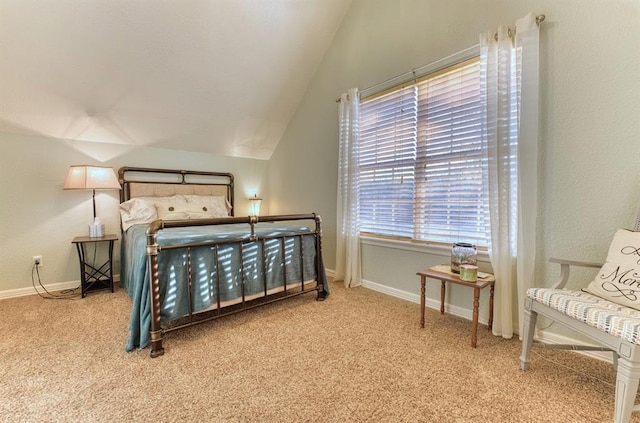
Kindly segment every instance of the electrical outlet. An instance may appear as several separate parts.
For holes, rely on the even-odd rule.
[[[33,261],[33,264],[38,266],[39,267],[43,267],[43,263],[42,256],[38,255],[32,257]]]

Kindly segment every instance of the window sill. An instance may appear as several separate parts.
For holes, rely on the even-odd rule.
[[[361,244],[379,247],[396,249],[446,257],[451,257],[451,247],[443,245],[429,244],[416,242],[396,240],[380,238],[365,236],[361,236]],[[489,263],[488,251],[480,250],[477,254],[477,260]]]

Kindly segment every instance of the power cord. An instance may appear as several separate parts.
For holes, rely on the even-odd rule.
[[[81,287],[79,286],[75,288],[62,290],[59,294],[54,294],[50,292],[46,289],[42,283],[39,272],[39,265],[36,263],[33,264],[31,276],[32,281],[32,285],[34,289],[39,296],[44,299],[79,299],[79,293],[77,290]],[[42,294],[36,287],[34,273],[37,277],[38,283],[46,295]]]

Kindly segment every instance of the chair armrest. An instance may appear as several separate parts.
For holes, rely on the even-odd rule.
[[[568,280],[569,276],[570,266],[585,267],[596,268],[598,269],[602,267],[602,263],[586,262],[553,258],[548,259],[551,263],[555,263],[560,264],[561,268],[560,280],[551,287],[554,289],[559,289],[564,288]]]

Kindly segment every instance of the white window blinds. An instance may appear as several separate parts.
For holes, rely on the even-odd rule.
[[[366,231],[382,235],[405,237],[412,237],[413,231],[415,187],[415,174],[417,143],[417,86],[410,86],[387,94],[362,104],[360,112],[360,186],[361,228]]]
[[[479,62],[476,58],[423,77],[414,83],[362,102],[360,118],[360,179],[361,225],[363,232],[379,235],[447,243],[461,241],[470,242],[480,246],[487,245],[485,220],[488,212],[483,197],[481,166],[482,162]]]

